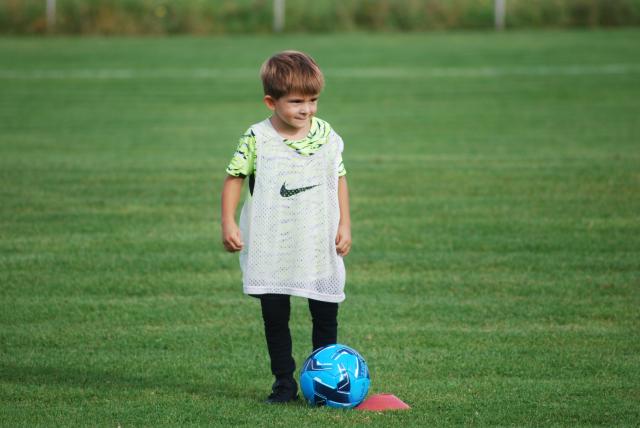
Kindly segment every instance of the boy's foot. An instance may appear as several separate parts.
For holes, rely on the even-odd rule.
[[[294,401],[298,399],[297,391],[298,387],[294,379],[293,378],[277,379],[272,387],[272,393],[268,397],[265,402],[269,404],[285,403],[287,402]]]

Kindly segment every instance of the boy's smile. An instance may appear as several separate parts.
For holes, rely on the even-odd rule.
[[[264,101],[267,106],[273,113],[271,120],[272,124],[277,131],[285,137],[291,139],[300,139],[305,137],[309,131],[311,124],[311,118],[317,113],[318,94],[310,95],[292,94],[288,94],[276,99],[268,95],[264,97]]]

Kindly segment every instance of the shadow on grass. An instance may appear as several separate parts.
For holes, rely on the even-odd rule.
[[[180,380],[165,377],[136,375],[131,375],[115,370],[94,370],[69,367],[50,367],[42,366],[38,367],[7,364],[0,364],[0,380],[25,386],[31,385],[38,386],[60,386],[90,388],[103,391],[115,390],[124,391],[139,390],[160,391],[165,392],[169,395],[174,394],[178,391],[206,399],[221,397],[234,400],[253,400],[261,396],[265,391],[259,391],[253,388],[229,382],[219,383],[209,383],[206,379],[198,380],[186,378]]]

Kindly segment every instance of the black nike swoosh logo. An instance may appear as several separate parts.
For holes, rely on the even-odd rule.
[[[290,197],[299,193],[306,191],[315,187],[320,186],[318,185],[319,184],[310,186],[293,189],[287,189],[286,187],[286,183],[283,183],[283,184],[280,190],[280,195],[283,197]]]

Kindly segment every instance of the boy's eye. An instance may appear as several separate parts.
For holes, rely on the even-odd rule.
[[[304,103],[303,102],[305,101],[302,99],[293,99],[288,101],[291,103],[296,104]],[[309,101],[314,103],[318,101],[318,98],[313,98],[309,100]]]

